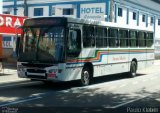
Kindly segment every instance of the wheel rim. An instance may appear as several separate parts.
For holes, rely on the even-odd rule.
[[[88,71],[84,71],[82,77],[82,84],[84,85],[88,85],[89,83],[89,72]]]

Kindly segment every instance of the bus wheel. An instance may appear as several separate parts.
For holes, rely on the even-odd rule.
[[[82,86],[86,86],[90,84],[91,79],[91,75],[90,70],[86,67],[84,68],[83,68],[81,76],[81,84]]]
[[[132,61],[130,67],[130,72],[129,76],[133,78],[134,77],[136,76],[137,66],[136,62],[134,61]]]

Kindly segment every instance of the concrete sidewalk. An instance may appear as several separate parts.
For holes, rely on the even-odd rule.
[[[0,72],[0,84],[8,83],[15,82],[24,81],[29,80],[24,78],[19,78],[17,74],[17,68],[16,64],[12,64],[8,63],[3,65],[4,66],[2,70]]]
[[[154,63],[154,65],[160,65],[160,60],[155,60]]]

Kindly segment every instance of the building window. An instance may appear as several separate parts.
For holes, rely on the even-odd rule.
[[[63,15],[73,15],[74,9],[72,8],[64,8],[63,11]]]
[[[136,12],[133,12],[133,20],[136,20],[137,17]]]
[[[142,22],[145,22],[146,20],[146,16],[144,15],[142,15]]]
[[[158,25],[160,25],[160,19],[158,19]]]
[[[55,7],[52,7],[52,15],[55,15]]]
[[[43,8],[34,8],[34,16],[43,16]]]
[[[123,16],[123,12],[122,8],[118,8],[118,16],[122,17]]]
[[[153,24],[154,23],[154,19],[155,18],[151,17],[151,22],[149,23]]]

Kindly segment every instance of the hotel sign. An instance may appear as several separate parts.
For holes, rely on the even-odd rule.
[[[80,18],[89,19],[97,20],[101,21],[105,21],[106,8],[105,5],[106,7],[105,3],[94,3],[90,4],[82,4],[80,7]]]

